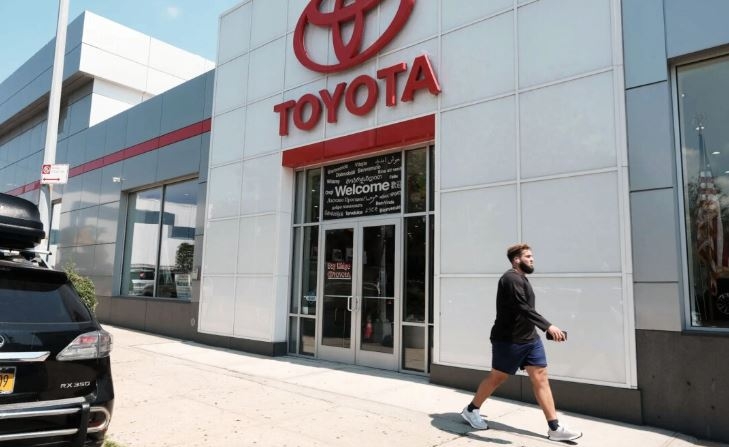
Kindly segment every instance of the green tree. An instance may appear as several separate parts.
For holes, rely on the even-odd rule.
[[[192,271],[193,265],[194,245],[193,244],[182,242],[178,247],[176,253],[176,268],[177,272],[183,273],[187,273]]]

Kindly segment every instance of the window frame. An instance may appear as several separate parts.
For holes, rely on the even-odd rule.
[[[194,183],[199,189],[199,176],[188,176],[146,185],[140,187],[122,191],[123,196],[123,208],[124,212],[119,214],[122,230],[117,246],[121,245],[120,254],[117,258],[119,263],[118,274],[118,281],[115,288],[118,297],[137,299],[172,300],[180,302],[193,302],[197,298],[193,292],[188,298],[170,297],[160,297],[156,295],[160,272],[159,266],[161,253],[163,224],[162,225],[167,188],[179,184],[189,182]],[[161,189],[160,207],[159,218],[157,222],[157,240],[156,244],[154,290],[153,296],[131,295],[125,289],[124,282],[127,257],[127,245],[130,241],[129,234],[129,219],[131,196],[146,191],[152,190],[157,188]],[[200,196],[199,191],[196,200],[196,223],[200,210]],[[193,242],[193,258],[194,260],[198,249],[202,251],[202,246],[198,247]],[[195,275],[196,268],[193,261],[193,267],[190,280],[194,281],[198,279]],[[197,230],[193,236],[193,241],[198,236]]]
[[[684,154],[682,148],[682,132],[681,123],[678,72],[680,68],[699,63],[709,62],[715,59],[721,59],[729,56],[729,52],[725,51],[717,52],[696,54],[671,61],[669,68],[669,85],[670,89],[673,131],[676,182],[675,195],[677,206],[678,227],[680,244],[679,258],[680,274],[678,279],[679,295],[681,300],[679,304],[682,332],[688,332],[714,334],[729,334],[729,327],[695,326],[692,321],[692,305],[694,298],[692,291],[691,262],[689,250],[690,239],[687,224],[687,195],[684,172]]]

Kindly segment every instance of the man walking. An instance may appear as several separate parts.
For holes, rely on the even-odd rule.
[[[480,415],[479,408],[493,392],[520,368],[526,369],[531,382],[536,400],[543,411],[549,425],[548,436],[549,440],[562,441],[574,440],[582,436],[581,432],[569,429],[558,421],[554,402],[548,379],[546,356],[543,345],[535,327],[547,333],[549,337],[560,343],[566,340],[566,333],[550,323],[535,310],[535,295],[526,275],[534,272],[534,257],[528,244],[518,244],[507,248],[507,256],[512,266],[499,280],[496,299],[497,311],[496,319],[490,337],[492,344],[492,370],[486,378],[482,380],[472,401],[460,414],[475,429],[488,429],[488,424]]]

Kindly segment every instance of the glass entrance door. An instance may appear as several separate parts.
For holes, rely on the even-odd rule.
[[[388,369],[398,369],[399,335],[399,322],[400,258],[400,221],[391,219],[325,226],[322,241],[324,254],[320,267],[321,307],[318,354],[320,358]]]

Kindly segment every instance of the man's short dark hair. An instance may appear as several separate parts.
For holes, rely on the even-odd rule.
[[[507,252],[507,257],[510,263],[516,257],[520,257],[524,251],[532,249],[528,244],[523,243],[519,243],[508,247]]]

